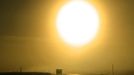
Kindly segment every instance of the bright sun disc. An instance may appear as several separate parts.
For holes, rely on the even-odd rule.
[[[81,46],[91,42],[95,37],[99,27],[99,17],[96,10],[95,9],[92,5],[85,1],[79,1],[75,0],[77,1],[71,1],[63,6],[58,13],[56,23],[58,32],[61,38],[67,43],[74,46]]]

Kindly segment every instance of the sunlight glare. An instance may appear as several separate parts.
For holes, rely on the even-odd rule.
[[[95,8],[91,4],[87,2],[82,0],[78,1],[76,0],[72,0],[74,1],[71,1],[66,4],[62,7],[58,13],[56,22],[57,28],[57,32],[58,30],[59,35],[64,41],[65,42],[73,46],[81,46],[91,42],[95,37],[97,33],[99,26],[99,17]]]

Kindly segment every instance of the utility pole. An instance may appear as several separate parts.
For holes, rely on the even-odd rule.
[[[114,64],[112,64],[112,75],[114,75]]]

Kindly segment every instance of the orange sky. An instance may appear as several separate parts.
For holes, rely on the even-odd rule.
[[[54,26],[55,22],[54,24],[55,17],[59,7],[65,3],[65,2],[60,1],[44,0],[46,1],[41,0],[37,1],[38,0],[11,0],[13,1],[7,0],[8,1],[1,0],[0,3],[0,38],[0,71],[12,71],[10,70],[16,71],[18,67],[22,66],[23,67],[25,71],[47,71],[54,72],[56,68],[60,67],[64,68],[66,72],[78,72],[82,73],[106,71],[107,72],[111,71],[111,64],[114,64],[115,66],[116,71],[130,70],[134,70],[134,59],[133,61],[134,55],[134,39],[133,41],[134,35],[133,37],[134,32],[133,28],[134,20],[133,22],[134,17],[133,13],[134,13],[133,9],[134,5],[132,1],[124,1],[126,0],[119,1],[105,0],[101,1],[97,0],[93,2],[101,17],[101,27],[100,31],[98,35],[92,44],[87,45],[85,48],[80,49],[80,52],[77,51],[77,49],[69,47],[61,41],[57,35],[56,30]]]

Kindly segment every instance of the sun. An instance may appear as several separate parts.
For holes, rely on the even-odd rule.
[[[99,26],[99,17],[97,12],[95,8],[89,3],[85,1],[78,0],[74,0],[69,2],[63,6],[62,6],[57,15],[56,24],[57,30],[60,37],[63,41],[70,45],[75,46],[82,46],[86,44],[91,42],[95,37],[97,33]]]

